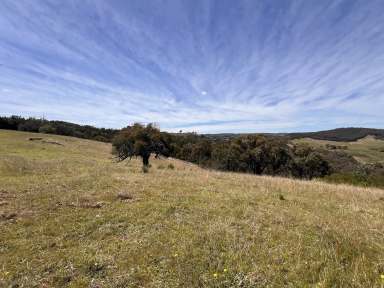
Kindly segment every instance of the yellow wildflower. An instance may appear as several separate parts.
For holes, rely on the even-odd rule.
[[[384,281],[384,274],[381,274],[380,278]]]
[[[228,271],[226,267],[225,269],[224,267],[223,272],[227,272]]]
[[[213,276],[215,278],[219,277],[218,276],[218,273],[214,273]]]

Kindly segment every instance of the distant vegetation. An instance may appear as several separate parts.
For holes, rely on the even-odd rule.
[[[272,137],[268,137],[261,135],[255,135],[241,136],[226,140],[213,140],[207,137],[194,134],[182,134],[180,135],[172,135],[171,154],[173,157],[194,163],[204,167],[225,171],[229,171],[250,173],[260,175],[275,175],[295,177],[309,179],[316,177],[322,177],[330,173],[330,168],[328,164],[317,151],[308,146],[290,146],[286,140]]]
[[[325,178],[325,180],[334,183],[347,183],[362,186],[372,186],[384,188],[384,141],[373,137],[366,137],[353,142],[338,142],[303,138],[297,139],[290,141],[296,145],[307,145],[317,150],[332,167],[332,173]]]
[[[43,119],[33,118],[25,118],[17,116],[12,116],[10,117],[0,117],[0,129],[14,130],[30,132],[53,134],[76,137],[81,138],[88,139],[105,142],[110,142],[118,130],[113,129],[99,128],[87,125],[80,125],[72,123],[61,121],[51,121]]]
[[[308,143],[291,141],[286,137],[281,137],[251,134],[226,138],[201,135],[194,133],[179,133],[173,134],[161,132],[152,125],[144,126],[137,123],[122,130],[115,138],[113,144],[117,152],[130,147],[128,152],[123,159],[134,156],[142,156],[145,167],[149,164],[147,159],[139,151],[151,151],[157,155],[161,154],[197,164],[203,167],[217,170],[249,173],[259,175],[272,175],[308,179],[325,177],[326,181],[338,183],[349,183],[354,185],[384,187],[384,168],[382,163],[362,163],[358,161],[349,153],[347,145],[338,145],[328,144],[321,146]]]
[[[323,159],[321,155],[309,146],[291,146],[283,139],[255,135],[238,137],[230,140],[214,140],[210,138],[192,133],[186,134],[172,134],[161,132],[151,124],[146,126],[135,124],[123,129],[116,136],[113,142],[118,158],[122,160],[136,156],[140,156],[143,160],[144,167],[149,164],[148,160],[150,153],[161,154],[194,163],[204,167],[225,171],[243,172],[261,175],[277,175],[311,179],[315,177],[322,177],[330,174],[330,168],[327,161]]]
[[[87,125],[84,126],[66,122],[15,116],[9,117],[0,117],[0,129],[4,129],[62,135],[95,140],[105,142],[112,142],[116,154],[119,160],[138,156],[142,158],[144,166],[148,167],[150,154],[170,156],[175,158],[194,163],[206,168],[224,171],[240,172],[261,175],[275,175],[308,179],[324,177],[325,181],[340,183],[348,183],[356,185],[384,187],[384,174],[383,161],[378,161],[377,155],[382,153],[378,145],[363,150],[357,145],[350,146],[347,142],[339,144],[322,140],[345,141],[355,141],[369,135],[384,139],[384,130],[364,128],[343,128],[326,131],[303,133],[279,134],[223,134],[199,135],[195,133],[171,133],[161,132],[153,125],[144,126],[139,124],[127,127],[121,130],[98,128]],[[317,139],[322,139],[321,142],[302,141],[302,137]],[[369,159],[368,163],[355,160],[362,157]]]

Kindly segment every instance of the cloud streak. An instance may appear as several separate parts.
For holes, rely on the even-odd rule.
[[[355,0],[333,1],[298,0],[294,1],[137,1],[17,1],[5,0],[0,2],[0,114],[17,114],[58,119],[107,127],[122,127],[135,121],[159,123],[162,129],[173,131],[181,130],[203,132],[297,131],[323,129],[341,126],[361,126],[384,127],[382,111],[384,104],[384,8],[380,0],[364,1]]]

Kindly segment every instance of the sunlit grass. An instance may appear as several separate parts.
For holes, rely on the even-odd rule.
[[[350,142],[339,142],[333,141],[319,140],[307,138],[297,139],[293,141],[296,143],[307,143],[313,146],[318,147],[324,147],[328,144],[338,146],[345,146],[348,148],[343,151],[351,155],[357,160],[363,163],[378,163],[376,162],[384,163],[384,140],[376,139],[372,136],[368,136],[364,138],[356,141]]]
[[[15,285],[22,287],[379,287],[383,284],[384,264],[384,190],[287,179],[203,170],[191,164],[171,159],[151,159],[152,169],[142,174],[140,161],[134,159],[130,162],[114,163],[108,144],[51,135],[42,136],[61,142],[62,146],[27,140],[32,134],[0,130],[0,246],[0,288]],[[120,197],[119,193],[129,194],[128,198]]]

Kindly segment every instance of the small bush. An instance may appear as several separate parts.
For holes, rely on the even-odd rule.
[[[171,163],[170,164],[169,163],[167,167],[169,167],[167,168],[173,170],[175,168],[173,164]]]
[[[47,124],[42,125],[39,129],[39,133],[51,134],[55,134],[56,132],[56,130],[54,126],[50,124],[47,123]]]

